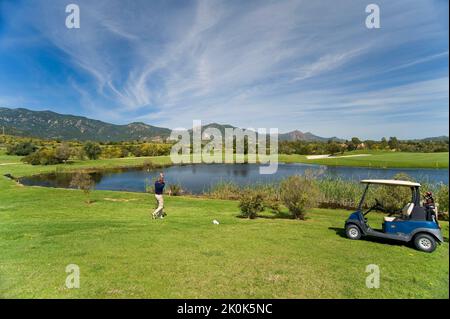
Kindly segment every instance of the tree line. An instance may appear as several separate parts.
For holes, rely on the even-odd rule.
[[[25,140],[18,141],[6,144],[6,154],[10,155],[25,156],[21,161],[34,165],[51,165],[68,162],[70,159],[87,160],[85,159],[94,160],[101,158],[122,158],[132,156],[136,157],[147,156],[155,156],[170,155],[171,144],[159,143],[117,144],[109,144],[90,142],[81,143],[77,142],[68,142]]]
[[[83,160],[87,159],[94,160],[100,158],[115,158],[169,155],[172,147],[173,143],[151,142],[139,142],[141,141],[101,143],[89,142],[50,140],[45,140],[4,135],[0,137],[0,145],[6,146],[6,154],[24,156],[23,161],[35,165],[47,165],[64,163],[71,159]],[[379,141],[371,140],[361,140],[354,136],[352,139],[344,141],[331,140],[324,142],[290,141],[280,141],[278,147],[279,154],[297,154],[301,155],[324,154],[342,154],[349,151],[362,150],[372,150],[427,153],[436,152],[449,152],[449,140],[400,140],[395,137],[383,138]],[[248,150],[247,140],[244,140],[244,153]]]
[[[342,142],[331,140],[324,142],[287,141],[281,141],[279,144],[279,154],[297,154],[301,155],[324,154],[337,154],[350,151],[361,150],[399,151],[400,152],[421,152],[425,153],[442,152],[449,152],[449,141],[448,140],[400,140],[395,137],[390,137],[389,139],[383,138],[379,141],[371,140],[361,140],[354,136],[351,140],[347,140]]]

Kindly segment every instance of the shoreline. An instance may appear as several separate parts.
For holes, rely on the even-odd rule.
[[[78,172],[95,173],[112,172],[124,170],[124,171],[136,169],[150,169],[148,170],[163,168],[178,166],[218,165],[261,165],[261,162],[251,163],[246,162],[242,163],[161,163],[157,163],[153,162],[124,165],[114,165],[110,167],[105,167],[100,163],[85,168],[81,166],[76,167],[62,166],[63,165],[76,165],[81,162],[71,162],[71,163],[52,165],[30,165],[31,167],[42,168],[49,168],[49,170],[35,173],[14,175],[14,178],[19,179],[50,174],[65,173],[69,174]],[[278,165],[303,165],[319,167],[335,167],[365,169],[389,170],[393,169],[404,170],[428,170],[432,171],[439,170],[448,170],[448,167],[440,167],[436,168],[428,167],[390,167],[368,166],[356,166],[333,164],[311,163],[299,161],[292,162],[280,161]],[[103,159],[98,161],[118,160],[143,159],[136,156],[136,158]],[[8,167],[15,165],[25,165],[22,163],[8,163]],[[2,175],[7,175],[11,173],[5,173]],[[54,171],[50,169],[54,167]]]

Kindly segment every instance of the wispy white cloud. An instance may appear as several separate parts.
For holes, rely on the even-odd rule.
[[[388,72],[395,71],[408,68],[414,66],[422,64],[428,62],[433,61],[437,59],[444,58],[446,57],[448,59],[449,52],[447,51],[429,55],[424,57],[421,57],[405,63],[399,65],[386,70],[384,70],[384,72]]]
[[[447,26],[435,18],[443,8],[434,2],[417,1],[413,7],[404,1],[379,1],[382,15],[382,28],[376,31],[365,28],[365,4],[353,1],[342,1],[336,6],[324,1],[218,1],[199,0],[180,3],[140,1],[125,4],[121,1],[78,1],[81,11],[81,30],[69,30],[64,27],[64,1],[34,2],[13,16],[33,26],[46,41],[63,53],[61,58],[79,74],[68,81],[69,87],[79,94],[81,103],[89,114],[102,115],[104,120],[124,121],[141,120],[165,126],[188,126],[193,119],[231,123],[243,126],[278,126],[285,130],[299,128],[321,134],[339,135],[356,134],[364,135],[364,128],[350,128],[337,114],[361,118],[364,114],[373,118],[395,117],[399,110],[413,114],[418,106],[429,105],[430,112],[448,117],[448,112],[443,110],[442,101],[448,100],[448,91],[441,86],[449,80],[442,70],[449,64],[433,65],[434,69],[425,77],[409,75],[409,69],[428,63],[435,63],[448,55]],[[14,41],[14,33],[6,41]]]

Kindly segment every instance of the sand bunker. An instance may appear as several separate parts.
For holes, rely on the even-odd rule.
[[[371,156],[371,154],[358,154],[350,155],[336,156],[332,156],[328,154],[326,155],[314,155],[306,156],[307,159],[312,159],[310,160],[319,159],[332,159],[343,158],[356,157],[360,157]]]

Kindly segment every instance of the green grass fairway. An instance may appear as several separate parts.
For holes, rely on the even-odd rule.
[[[150,161],[155,164],[170,165],[171,161],[169,156],[149,157],[134,157],[110,159],[88,160],[81,161],[79,160],[72,161],[67,164],[63,164],[43,166],[42,165],[34,166],[22,163],[19,156],[12,156],[2,155],[0,154],[0,174],[4,174],[9,173],[16,177],[20,177],[29,175],[59,171],[73,171],[87,169],[107,169],[123,167],[138,167]]]
[[[0,176],[0,298],[255,298],[449,298],[449,265],[448,240],[432,254],[423,253],[403,245],[363,240],[354,242],[343,237],[342,228],[349,211],[312,209],[307,220],[274,219],[269,212],[266,217],[252,220],[237,218],[237,202],[177,197],[166,197],[167,218],[163,220],[150,220],[149,214],[154,205],[154,198],[148,194],[96,191],[92,193],[93,204],[84,204],[84,195],[81,191],[20,186],[5,177]],[[381,288],[368,290],[365,285],[367,264],[378,264],[381,271]],[[33,167],[23,164],[0,166],[0,174],[11,173],[17,176],[56,168]],[[77,264],[81,271],[81,288],[67,290],[65,267],[69,264]],[[102,166],[109,166],[122,160],[95,162]],[[443,223],[444,237],[449,238],[448,223]],[[12,158],[0,158],[0,163],[11,163]],[[373,224],[379,226],[380,215],[374,214],[377,221]],[[220,225],[212,225],[212,219],[220,220]],[[72,165],[76,167],[86,165],[82,163]]]
[[[396,152],[364,151],[357,151],[355,152],[348,152],[344,154],[344,156],[360,154],[371,154],[368,156],[335,158],[325,159],[308,159],[303,155],[280,155],[279,158],[280,162],[293,163],[297,162],[324,165],[337,166],[354,166],[380,168],[448,168],[449,164],[449,152],[439,153],[418,153]]]

